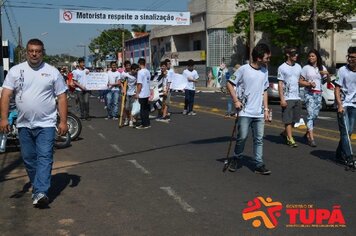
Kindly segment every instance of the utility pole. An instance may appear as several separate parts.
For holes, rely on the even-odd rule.
[[[125,57],[125,35],[124,28],[123,26],[122,33],[122,65],[124,65]]]
[[[2,35],[2,15],[1,13],[3,5],[3,1],[1,0],[0,0],[0,83],[1,87],[4,81],[4,73],[3,66],[4,68],[3,61],[3,52]]]
[[[249,58],[250,64],[252,61],[252,51],[254,47],[255,40],[254,33],[254,0],[250,0],[249,7],[250,23],[250,27],[249,44]]]
[[[313,47],[314,49],[318,49],[317,36],[317,0],[313,0]]]

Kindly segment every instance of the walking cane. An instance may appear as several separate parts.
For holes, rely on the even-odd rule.
[[[347,136],[347,140],[349,149],[351,156],[353,156],[353,150],[352,152],[351,142],[349,134],[348,127],[346,123],[345,114],[343,113],[339,114],[342,115],[343,124],[345,128]],[[352,166],[348,166],[344,169],[346,170],[355,169],[355,163],[352,159],[351,161],[354,162],[350,164],[352,164]],[[349,161],[347,159],[346,161],[346,165],[348,165]]]
[[[226,159],[224,162],[224,166],[222,171],[225,172],[230,166],[232,158],[228,156],[230,156],[230,154],[231,146],[236,132],[236,128],[238,119],[238,114],[235,120],[232,133],[229,143],[227,152]]]
[[[123,119],[124,108],[125,106],[126,94],[127,84],[127,80],[124,81],[123,91],[123,93],[124,91],[123,96],[121,100],[120,118],[119,121],[119,128],[122,128],[123,127],[122,123]]]

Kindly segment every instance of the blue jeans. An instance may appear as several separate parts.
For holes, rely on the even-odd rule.
[[[26,128],[19,128],[19,138],[21,149],[21,155],[25,165],[28,176],[33,187],[33,194],[42,193],[47,195],[50,187],[51,179],[51,175],[53,160],[53,149],[55,137],[55,127],[50,127],[48,128],[36,128],[32,129]]]
[[[356,118],[356,108],[348,106],[349,107],[344,107],[344,113],[338,113],[338,123],[340,134],[340,139],[336,152],[336,158],[343,160],[348,160],[352,159],[353,152],[352,151],[352,147],[350,141],[350,135],[351,137],[353,131]]]
[[[314,123],[319,114],[319,112],[321,108],[322,97],[321,94],[311,93],[306,93],[305,96],[305,100],[307,112],[307,129],[309,130],[313,130],[314,126]]]
[[[242,117],[239,116],[237,126],[237,135],[235,148],[234,155],[237,159],[241,159],[243,157],[243,153],[246,141],[248,136],[249,129],[250,127],[252,131],[253,141],[253,149],[256,166],[258,168],[264,165],[262,157],[263,155],[263,147],[264,125],[265,123],[264,118]]]
[[[195,94],[195,90],[190,90],[186,89],[185,92],[185,101],[184,110],[187,110],[188,113],[192,111],[193,111],[194,101]]]
[[[106,93],[107,108],[108,116],[111,117],[118,117],[119,107],[119,92],[121,91],[115,90],[110,90],[112,91],[108,91],[107,95]]]

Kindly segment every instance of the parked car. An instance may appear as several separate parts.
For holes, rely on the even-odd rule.
[[[331,76],[331,82],[324,82],[322,85],[322,103],[321,110],[325,110],[327,109],[334,108],[335,106],[335,97],[334,92],[335,86],[333,83],[335,76]],[[303,87],[301,87],[300,90],[300,96],[304,104],[304,97],[305,91]]]
[[[332,81],[335,79],[335,76],[331,76],[331,82],[324,82],[322,85],[322,110],[325,110],[329,108],[333,108],[334,107],[335,99],[334,92],[335,86]],[[273,101],[279,100],[278,85],[278,81],[277,76],[269,76],[269,87],[267,90],[269,100],[275,100]],[[300,87],[300,96],[304,104],[304,96],[305,92],[304,87]]]
[[[267,90],[268,98],[270,100],[279,100],[278,83],[278,81],[277,76],[269,76],[268,78],[269,82],[269,86]]]

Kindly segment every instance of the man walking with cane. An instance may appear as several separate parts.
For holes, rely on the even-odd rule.
[[[271,55],[269,47],[265,44],[259,44],[252,50],[252,57],[253,61],[240,67],[234,74],[235,76],[235,80],[229,80],[227,87],[233,101],[235,108],[239,111],[237,125],[237,136],[233,159],[231,164],[229,170],[233,172],[237,169],[242,158],[245,144],[250,126],[253,133],[253,145],[255,164],[256,164],[255,173],[266,175],[271,174],[271,171],[266,168],[262,158],[263,152],[263,145],[264,125],[266,120],[269,120],[269,115],[267,89],[269,84],[268,81],[268,71],[266,67]],[[235,93],[234,85],[237,88]]]
[[[348,64],[344,66],[339,69],[335,83],[336,84],[335,93],[335,98],[337,103],[338,111],[338,122],[340,134],[340,139],[339,144],[336,151],[336,159],[344,164],[346,164],[348,168],[355,168],[355,162],[353,159],[352,145],[351,147],[350,137],[353,131],[356,118],[356,47],[349,47],[348,51],[347,60]]]

